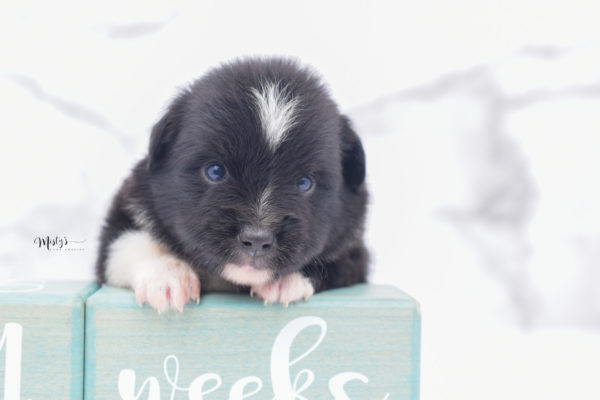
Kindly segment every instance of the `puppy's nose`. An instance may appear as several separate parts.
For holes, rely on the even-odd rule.
[[[267,230],[258,228],[251,228],[246,227],[242,231],[239,236],[243,251],[249,255],[253,256],[263,256],[271,252],[274,246],[274,235]]]

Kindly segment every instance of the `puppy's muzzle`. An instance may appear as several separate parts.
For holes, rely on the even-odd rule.
[[[267,255],[273,251],[275,246],[275,239],[273,233],[263,228],[249,227],[244,227],[239,235],[239,239],[241,246],[243,252],[252,257],[259,257]]]

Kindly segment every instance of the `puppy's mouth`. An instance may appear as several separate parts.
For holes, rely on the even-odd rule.
[[[263,268],[258,268],[249,263],[240,264],[230,263],[226,263],[221,274],[225,279],[231,282],[242,285],[262,285],[267,283],[273,279],[273,274],[271,270]]]
[[[232,255],[224,264],[221,274],[222,277],[231,282],[242,285],[262,285],[267,283],[275,278],[274,267],[274,256],[277,252],[276,247],[276,241],[274,236],[269,229],[253,226],[244,226],[237,237],[235,243]]]
[[[249,286],[259,286],[273,281],[298,269],[294,267],[300,266],[297,253],[287,250],[290,246],[281,240],[282,236],[276,237],[269,229],[253,226],[245,226],[240,231],[239,235],[233,239],[232,247],[229,251],[229,256],[223,260],[223,266],[220,274],[225,279],[235,284]]]

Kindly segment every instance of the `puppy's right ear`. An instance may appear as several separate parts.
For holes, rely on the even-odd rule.
[[[365,179],[366,172],[365,163],[365,153],[360,139],[352,127],[350,121],[346,116],[342,116],[341,121],[342,155],[342,169],[344,180],[347,186],[354,191],[358,191]]]
[[[172,103],[164,116],[152,127],[148,156],[148,170],[155,170],[160,166],[173,145],[181,127],[181,123],[187,98],[187,92],[178,96]]]

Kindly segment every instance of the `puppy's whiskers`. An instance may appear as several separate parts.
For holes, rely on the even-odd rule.
[[[312,272],[313,272],[318,275],[319,278],[323,280],[327,277],[327,269],[325,268],[325,264],[322,259],[318,256],[316,256],[308,263],[306,268]]]

